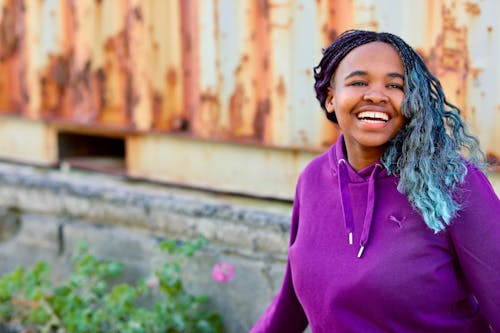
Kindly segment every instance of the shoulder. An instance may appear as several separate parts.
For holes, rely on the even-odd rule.
[[[474,196],[493,196],[497,198],[491,183],[484,172],[479,168],[475,165],[469,162],[464,162],[467,170],[463,182],[458,186],[459,191],[457,192],[462,195],[457,199],[460,201],[464,201],[470,199],[470,195],[474,193]]]
[[[330,180],[333,172],[329,156],[331,148],[330,149],[320,154],[311,160],[305,167],[300,174],[298,182],[303,187],[316,186]]]
[[[303,170],[302,173],[305,176],[307,176],[329,167],[329,160],[328,153],[329,155],[329,150],[327,150],[314,158],[309,162]]]
[[[484,172],[476,166],[470,163],[466,163],[467,171],[463,182],[458,187],[454,194],[455,201],[460,204],[461,208],[457,215],[457,221],[469,220],[474,222],[467,222],[469,223],[475,223],[480,220],[484,221],[485,219],[499,221],[500,219],[500,200],[495,192],[491,183]]]

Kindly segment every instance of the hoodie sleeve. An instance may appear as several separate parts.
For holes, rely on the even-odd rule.
[[[288,258],[286,270],[281,289],[271,303],[251,330],[250,333],[299,333],[304,331],[308,324],[307,318],[299,301],[296,295],[293,283],[290,263]],[[299,220],[299,185],[297,185],[296,193],[293,205],[290,233],[290,246],[294,242],[297,232]]]
[[[500,333],[500,274],[500,201],[487,178],[480,170],[470,168],[463,187],[463,207],[456,220],[449,229],[462,271],[472,291],[479,303],[480,310],[495,331]]]

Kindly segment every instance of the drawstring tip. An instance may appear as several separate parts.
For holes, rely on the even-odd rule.
[[[361,258],[362,255],[364,250],[364,246],[361,246],[357,255],[358,258]]]
[[[351,231],[349,234],[349,239],[348,237],[349,241],[349,245],[352,245],[353,243],[353,234]]]

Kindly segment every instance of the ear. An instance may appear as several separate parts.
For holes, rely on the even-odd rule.
[[[328,87],[328,93],[327,97],[325,101],[325,107],[328,113],[333,113],[335,112],[334,107],[334,93],[332,88],[330,87]]]

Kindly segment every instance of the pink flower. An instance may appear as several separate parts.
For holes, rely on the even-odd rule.
[[[213,280],[219,283],[226,283],[230,281],[233,277],[234,273],[234,269],[232,265],[230,263],[224,262],[220,262],[216,264],[215,264],[213,268],[212,273]]]
[[[155,275],[150,277],[149,277],[147,281],[146,282],[146,286],[151,289],[158,290],[160,286],[160,282],[158,277]]]

